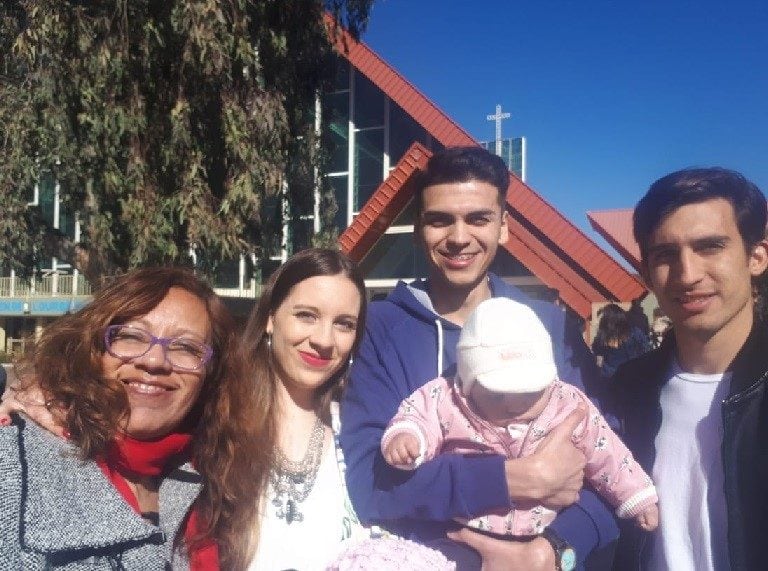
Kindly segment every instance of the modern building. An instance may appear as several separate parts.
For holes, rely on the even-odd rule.
[[[505,163],[510,171],[524,182],[527,180],[527,141],[525,137],[517,137],[515,138],[504,138],[500,140],[500,151],[499,155]],[[496,154],[497,141],[482,141],[478,144],[485,149]]]
[[[426,268],[413,242],[413,211],[410,202],[412,191],[408,184],[413,174],[435,150],[448,146],[477,144],[473,138],[366,45],[345,34],[337,40],[338,53],[349,63],[348,80],[340,82],[335,96],[346,111],[347,129],[339,122],[339,143],[347,152],[347,163],[339,162],[341,180],[336,187],[339,203],[347,201],[347,218],[338,222],[349,226],[339,239],[342,247],[358,260],[366,273],[368,286],[374,293],[392,288],[397,280],[424,277]],[[575,316],[589,320],[593,305],[611,301],[628,301],[644,293],[645,288],[638,278],[627,271],[532,189],[513,173],[507,195],[510,236],[491,268],[507,281],[527,289],[531,294],[543,298],[558,299]],[[366,118],[373,112],[385,119],[381,124],[382,136],[374,147],[369,146],[369,139],[358,137],[370,126]],[[381,174],[361,170],[360,154],[374,152]],[[361,108],[362,101],[374,103],[372,108],[367,104]],[[360,88],[368,96],[361,100]],[[374,184],[380,185],[369,195]]]
[[[317,112],[324,115],[333,144],[327,178],[339,207],[336,216],[341,246],[361,264],[371,296],[388,292],[400,279],[409,280],[426,276],[426,264],[418,249],[414,247],[412,193],[408,183],[416,169],[424,165],[431,153],[446,146],[479,144],[473,138],[367,46],[344,33],[336,39],[340,70],[333,88],[322,96]],[[629,301],[645,291],[641,282],[615,261],[522,180],[523,172],[512,163],[513,176],[506,196],[510,230],[508,242],[500,249],[492,269],[507,281],[520,286],[539,298],[556,299],[575,317],[590,319],[593,305],[611,301]],[[28,287],[11,274],[0,279],[0,348],[13,349],[17,339],[44,326],[48,319],[86,304],[90,291],[77,272],[53,259],[38,270],[36,279]],[[254,273],[254,261],[243,258],[223,264],[217,285],[220,294],[234,297],[251,298],[258,296],[260,284]],[[42,180],[32,200],[51,213],[51,220],[77,239],[77,222],[60,209],[55,182]],[[275,266],[290,253],[290,228],[285,228],[273,260]],[[308,233],[317,229],[319,204],[304,222]]]
[[[0,271],[0,353],[11,352],[23,349],[24,339],[42,330],[46,323],[65,313],[77,310],[88,302],[91,292],[90,286],[75,269],[54,257],[43,260],[35,272],[35,279],[25,280],[17,277],[13,271]],[[64,235],[75,241],[79,240],[79,223],[74,215],[63,206],[59,198],[59,186],[49,172],[43,172],[37,185],[29,192],[29,206],[39,208],[41,216]]]

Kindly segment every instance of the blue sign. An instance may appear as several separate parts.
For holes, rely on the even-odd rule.
[[[0,300],[0,315],[23,315],[24,305],[23,301],[19,300]]]
[[[89,299],[71,299],[67,298],[61,299],[33,299],[30,303],[30,315],[60,315],[76,311],[88,303]]]

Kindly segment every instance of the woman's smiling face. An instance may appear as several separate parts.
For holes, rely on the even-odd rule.
[[[195,371],[181,370],[171,365],[162,346],[156,343],[145,354],[135,358],[119,358],[106,351],[102,357],[102,372],[105,377],[121,382],[125,386],[131,412],[124,432],[135,438],[145,440],[164,436],[176,430],[194,405],[200,393],[207,372],[206,365]],[[146,314],[128,320],[124,324],[143,329],[157,337],[179,337],[199,343],[210,344],[211,324],[206,305],[201,299],[184,289],[173,286],[158,305]]]
[[[342,274],[328,276],[323,275],[311,277],[296,284],[270,318],[267,327],[267,332],[272,338],[271,354],[276,373],[289,392],[310,397],[341,368],[348,358],[355,341],[362,299],[355,283]]]

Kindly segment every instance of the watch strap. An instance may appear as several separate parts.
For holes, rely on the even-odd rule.
[[[548,527],[543,530],[542,535],[551,545],[555,554],[556,571],[572,571],[575,567],[575,552],[573,548],[553,530]]]

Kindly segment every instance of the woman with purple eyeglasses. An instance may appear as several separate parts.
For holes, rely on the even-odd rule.
[[[22,382],[18,391],[44,395],[46,408],[58,413],[57,423],[66,428],[66,439],[59,438],[22,417],[15,417],[14,425],[0,432],[0,569],[219,569],[242,568],[249,558],[249,524],[257,517],[252,462],[264,456],[253,439],[254,416],[249,409],[252,387],[243,381],[232,319],[212,290],[189,271],[175,268],[155,268],[132,271],[103,288],[88,306],[51,324],[18,368]]]

